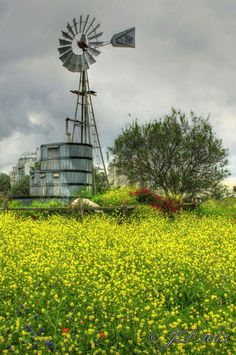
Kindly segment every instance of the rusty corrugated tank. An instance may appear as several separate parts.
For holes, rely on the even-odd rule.
[[[63,143],[57,143],[40,145],[40,170],[35,170],[30,173],[30,195],[37,197],[72,197],[76,191],[83,189],[84,187],[92,185],[92,145],[83,143]]]

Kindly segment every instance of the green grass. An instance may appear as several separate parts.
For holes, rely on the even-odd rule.
[[[236,198],[232,197],[228,198],[225,198],[221,200],[208,200],[204,202],[198,207],[197,212],[198,213],[202,215],[229,215],[236,216]]]

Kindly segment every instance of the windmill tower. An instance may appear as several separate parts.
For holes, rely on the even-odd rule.
[[[110,41],[106,42],[101,40],[103,33],[100,29],[100,24],[96,24],[96,18],[91,19],[88,14],[85,18],[81,15],[77,21],[74,17],[72,24],[67,24],[67,31],[62,31],[62,37],[59,41],[60,46],[58,49],[63,66],[73,73],[79,73],[79,82],[77,90],[70,91],[77,96],[76,101],[75,113],[73,118],[66,118],[66,134],[69,142],[92,145],[93,151],[93,187],[96,192],[95,172],[98,172],[98,176],[103,179],[102,183],[104,187],[108,186],[108,178],[98,132],[92,101],[92,96],[96,96],[96,92],[90,89],[88,74],[89,67],[96,62],[95,58],[101,53],[100,49],[105,46],[110,44],[115,47],[122,47],[131,48],[135,47],[135,28],[131,28],[122,32],[113,35]]]
[[[39,169],[33,169],[30,174],[30,196],[37,198],[50,198],[71,199],[75,193],[87,186],[93,186],[94,191],[96,192],[97,175],[101,178],[100,185],[104,187],[108,186],[107,174],[96,123],[92,100],[92,96],[96,95],[96,92],[90,89],[88,74],[89,67],[96,62],[95,58],[101,53],[100,49],[104,46],[110,44],[115,47],[122,47],[131,48],[135,47],[135,28],[131,28],[125,31],[113,35],[110,41],[106,42],[100,40],[103,34],[100,30],[100,24],[96,24],[95,19],[87,15],[86,17],[80,16],[78,21],[74,18],[72,24],[67,24],[67,31],[62,31],[62,36],[59,40],[60,47],[58,49],[63,66],[71,72],[79,74],[78,88],[70,91],[76,95],[75,113],[73,118],[66,118],[66,130],[67,142],[44,144],[40,146],[40,156]]]

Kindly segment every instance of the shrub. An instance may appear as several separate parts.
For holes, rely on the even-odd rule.
[[[32,202],[32,207],[36,207],[40,208],[40,207],[44,208],[51,207],[64,207],[65,205],[66,204],[62,201],[54,199],[52,199],[47,201],[43,201],[37,200]]]
[[[164,197],[153,192],[147,188],[143,188],[132,192],[130,192],[130,194],[136,197],[137,201],[142,203],[149,204],[154,208],[164,213],[168,213],[172,214],[177,212],[180,208],[180,204],[172,199],[168,197]]]
[[[50,211],[35,210],[26,210],[22,209],[24,210],[18,210],[14,211],[14,215],[20,217],[29,217],[35,220],[43,218],[46,218],[53,214],[60,214],[64,213],[61,211],[57,211],[55,212],[54,210]],[[38,208],[63,207],[65,206],[65,202],[59,200],[53,199],[46,201],[40,200],[36,200],[32,201],[31,206],[27,206],[29,207]],[[22,201],[15,200],[11,200],[9,203],[9,207],[12,208],[20,208],[25,207]]]
[[[137,201],[143,203],[148,203],[148,204],[156,202],[155,201],[156,197],[155,193],[151,192],[148,188],[142,188],[130,193],[130,195],[131,195],[135,196]]]
[[[228,198],[225,198],[221,200],[217,200],[211,199],[208,200],[203,202],[198,208],[198,213],[201,214],[213,214],[217,215],[228,214],[236,214],[236,198],[232,197]]]
[[[156,218],[158,215],[161,216],[162,216],[160,212],[159,214],[159,211],[155,209],[150,205],[146,204],[141,204],[137,206],[132,213],[132,219],[130,220],[140,220]]]
[[[93,194],[92,195],[92,191],[91,187],[86,187],[78,191],[76,191],[74,192],[73,197],[74,199],[79,198],[86,198],[91,199],[91,198]]]
[[[27,175],[20,180],[16,182],[16,183],[12,185],[11,190],[11,197],[29,197],[30,195],[30,177]]]
[[[23,205],[21,201],[17,200],[10,200],[9,203],[9,208],[19,208],[23,207]]]
[[[3,173],[0,173],[0,194],[8,193],[10,191],[11,187],[10,178],[7,174]]]
[[[91,200],[98,204],[102,206],[120,206],[124,204],[128,204],[129,205],[135,204],[136,200],[135,196],[134,196],[128,193],[132,192],[130,187],[119,187],[121,188],[116,188],[110,189],[105,192],[101,194],[98,194],[92,197],[91,196]]]

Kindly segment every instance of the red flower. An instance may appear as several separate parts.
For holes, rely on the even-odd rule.
[[[154,208],[162,212],[163,213],[177,213],[180,208],[179,204],[175,201],[170,198],[159,195],[153,192],[147,188],[142,188],[135,191],[130,193],[130,194],[135,196],[138,202],[139,202],[151,205]]]
[[[107,335],[103,332],[100,332],[99,334],[100,338],[105,338],[106,336]]]
[[[63,328],[62,330],[62,334],[68,333],[70,329],[68,328]]]

